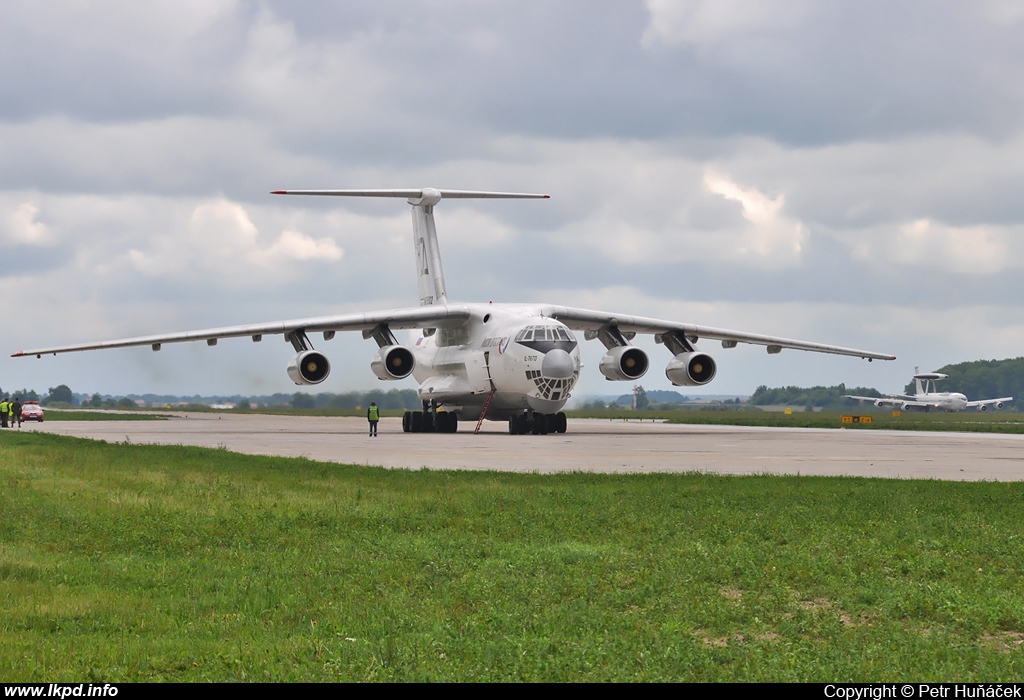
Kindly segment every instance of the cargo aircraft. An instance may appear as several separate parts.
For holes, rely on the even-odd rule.
[[[896,359],[892,355],[856,349],[616,313],[545,304],[454,303],[449,301],[435,226],[434,209],[443,199],[548,199],[548,195],[421,188],[401,190],[278,190],[271,194],[399,198],[410,204],[420,306],[414,307],[190,331],[21,351],[15,357],[148,345],[156,352],[165,344],[201,340],[213,347],[222,338],[247,337],[258,343],[266,335],[283,335],[296,351],[286,370],[296,385],[319,385],[329,375],[329,359],[312,345],[310,336],[317,332],[328,342],[340,331],[359,331],[379,346],[370,363],[371,371],[383,381],[415,377],[423,410],[407,412],[402,419],[405,432],[456,432],[459,421],[476,421],[476,431],[485,419],[507,421],[510,434],[566,432],[566,418],[562,410],[577,382],[581,365],[577,331],[588,341],[597,340],[607,348],[597,368],[608,380],[634,381],[646,374],[651,361],[644,349],[629,344],[636,334],[650,334],[671,353],[664,372],[673,385],[694,387],[708,384],[716,375],[716,361],[696,347],[698,339],[720,341],[724,349],[741,343],[765,346],[769,354],[779,353],[783,348],[885,360]],[[393,332],[404,328],[411,332],[404,345]]]
[[[987,411],[989,407],[996,409],[1002,409],[1006,402],[1012,401],[1014,397],[1008,397],[975,401],[968,401],[964,394],[956,392],[936,392],[936,382],[948,378],[948,375],[934,372],[920,373],[919,368],[915,366],[915,381],[916,391],[915,395],[892,395],[884,398],[864,397],[849,395],[843,397],[863,401],[872,401],[877,407],[892,406],[899,406],[903,411],[920,410],[928,411],[937,410],[955,412],[968,408],[976,408],[981,411]]]

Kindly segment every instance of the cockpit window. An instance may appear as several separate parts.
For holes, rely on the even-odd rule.
[[[524,328],[515,336],[515,342],[519,343],[543,353],[555,348],[570,351],[577,346],[577,341],[567,329],[558,325],[537,325]]]

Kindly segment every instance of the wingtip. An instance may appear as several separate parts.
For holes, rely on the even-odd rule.
[[[275,190],[277,191],[272,191],[271,194],[276,194],[280,195],[289,193],[285,190]]]
[[[15,353],[14,353],[10,356],[13,357],[20,357],[25,355],[24,351],[20,351]]]

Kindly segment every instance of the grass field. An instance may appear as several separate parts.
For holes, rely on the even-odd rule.
[[[0,438],[0,681],[256,680],[663,681],[1012,681],[1024,674],[1024,521],[1019,515],[1024,483],[979,483],[764,476],[524,474],[387,470],[233,454],[223,450],[123,444],[6,431]]]
[[[957,413],[935,412],[904,412],[895,417],[889,412],[872,412],[852,410],[845,412],[794,412],[788,415],[780,411],[679,411],[666,419],[669,423],[734,425],[776,427],[796,427],[930,431],[992,432],[1024,434],[1024,414],[1013,412],[963,412]],[[870,416],[872,420],[869,424],[851,423],[842,423],[842,415],[861,416]],[[639,417],[644,412],[632,412],[632,417]]]
[[[96,410],[51,410],[45,412],[44,419],[49,422],[58,421],[85,421],[140,420],[165,420],[169,417],[164,415],[131,411],[115,412]]]

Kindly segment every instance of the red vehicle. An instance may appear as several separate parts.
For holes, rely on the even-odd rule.
[[[33,421],[43,422],[44,418],[44,410],[39,406],[38,401],[25,401],[22,407],[22,421]]]

